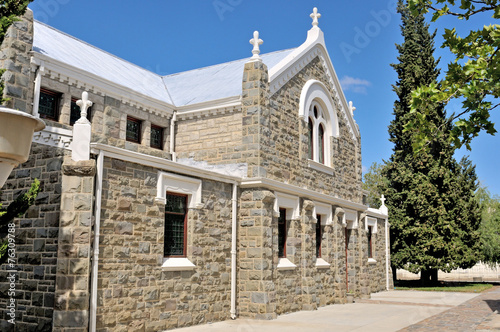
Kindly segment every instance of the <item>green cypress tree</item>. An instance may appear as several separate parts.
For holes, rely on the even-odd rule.
[[[398,97],[394,105],[394,118],[389,127],[390,141],[394,143],[393,153],[383,170],[387,187],[382,191],[386,194],[391,223],[391,258],[394,274],[397,268],[404,268],[414,273],[421,272],[421,280],[427,282],[431,280],[437,281],[437,270],[449,271],[459,267],[466,268],[471,266],[477,261],[476,248],[472,243],[477,240],[478,210],[466,211],[467,207],[471,208],[476,182],[474,167],[468,161],[458,164],[453,157],[453,150],[446,138],[451,126],[441,105],[432,105],[426,117],[445,133],[429,142],[429,149],[415,153],[412,146],[415,142],[416,136],[414,132],[404,131],[404,124],[419,113],[410,113],[411,99],[411,91],[420,86],[436,83],[439,72],[437,68],[438,62],[433,56],[435,32],[431,34],[422,14],[414,15],[408,10],[406,4],[401,0],[397,6],[402,18],[401,31],[405,41],[397,46],[399,63],[392,65],[398,75],[398,80],[393,88]]]

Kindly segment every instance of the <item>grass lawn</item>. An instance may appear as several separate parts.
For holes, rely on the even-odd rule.
[[[395,285],[394,290],[407,290],[430,291],[460,292],[465,292],[478,293],[482,292],[493,287],[493,284],[481,283],[455,282],[450,282],[440,281],[438,285],[432,286],[421,286],[418,280],[398,280]]]

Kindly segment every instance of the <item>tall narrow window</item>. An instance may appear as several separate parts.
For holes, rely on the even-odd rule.
[[[322,233],[321,216],[319,215],[317,215],[316,232],[316,257],[319,258],[321,257],[321,247],[323,232]]]
[[[59,106],[61,94],[47,89],[41,88],[40,90],[40,94],[39,107],[38,112],[41,118],[43,118],[51,120],[58,121],[59,113]]]
[[[163,128],[155,125],[151,125],[151,133],[150,146],[154,148],[162,150],[163,148]]]
[[[78,99],[73,97],[71,99],[70,121],[70,125],[73,125],[76,121],[80,119],[81,115],[81,110],[79,106],[76,103]],[[91,111],[92,107],[89,107],[87,110],[87,118],[90,122],[91,115]]]
[[[373,226],[368,226],[368,230],[367,234],[368,240],[368,258],[372,258],[373,257],[372,248],[372,232]]]
[[[325,152],[324,132],[323,125],[321,124],[319,125],[318,136],[318,162],[324,164],[324,150]]]
[[[286,213],[286,209],[280,208],[279,211],[280,213],[278,221],[278,257],[282,258],[287,256],[286,255],[286,246],[287,230]]]
[[[309,159],[313,159],[314,157],[313,148],[314,144],[313,133],[313,122],[311,118],[309,118],[308,127],[308,157]]]
[[[165,216],[164,247],[164,256],[169,257],[173,256],[180,257],[186,257],[187,227],[187,195],[176,194],[172,193],[167,193],[166,197]]]
[[[126,132],[126,140],[131,142],[140,143],[141,137],[141,121],[132,117],[127,117]]]

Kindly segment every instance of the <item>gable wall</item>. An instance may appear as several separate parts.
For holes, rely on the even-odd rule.
[[[268,137],[268,143],[263,149],[264,158],[261,165],[266,169],[268,178],[286,182],[300,187],[305,186],[309,189],[359,203],[362,203],[361,182],[361,158],[360,141],[354,142],[345,118],[340,111],[340,101],[336,99],[333,100],[339,121],[340,138],[331,138],[333,176],[310,168],[307,162],[307,124],[298,117],[300,95],[302,88],[309,79],[316,79],[322,82],[330,89],[328,79],[320,60],[317,56],[301,71],[273,95],[270,98],[270,120],[267,129],[270,133]]]

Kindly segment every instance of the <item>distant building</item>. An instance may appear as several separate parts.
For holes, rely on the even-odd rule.
[[[347,103],[327,51],[316,11],[306,41],[297,48],[260,55],[258,33],[253,34],[253,57],[167,76],[159,76],[33,19],[30,11],[10,28],[1,49],[0,67],[8,69],[4,76],[9,106],[42,117],[48,126],[34,136],[30,160],[13,171],[2,191],[1,202],[8,203],[37,177],[42,183],[42,192],[24,218],[16,219],[16,331],[157,331],[239,317],[271,319],[288,312],[308,310],[335,303],[345,303],[347,290],[362,298],[389,287],[391,272],[388,264],[387,209],[373,210],[363,204],[360,131],[353,118],[353,106]],[[9,268],[3,265],[0,272],[1,331],[8,331],[8,282]]]

